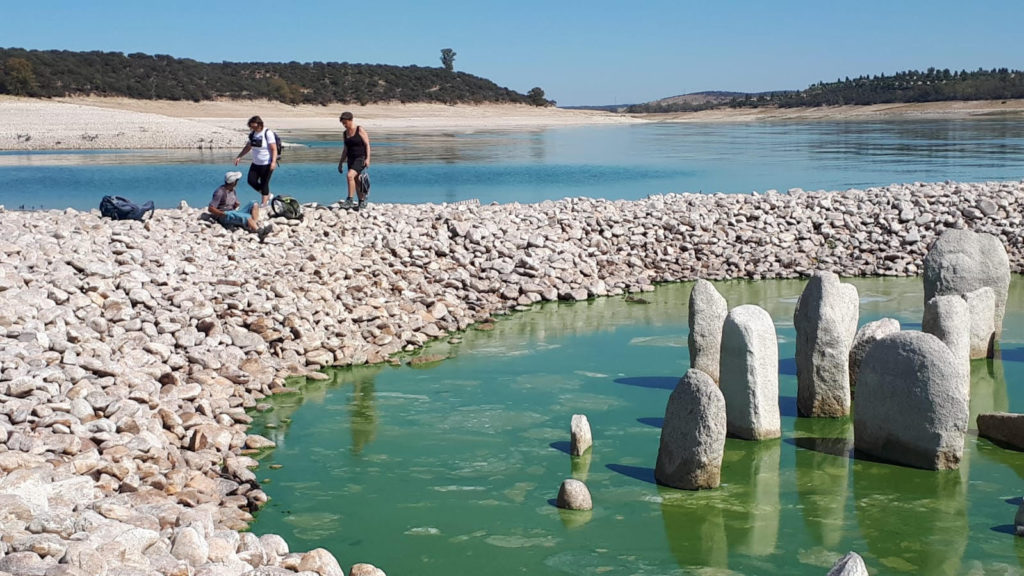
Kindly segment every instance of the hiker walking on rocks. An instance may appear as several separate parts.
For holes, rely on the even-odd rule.
[[[366,198],[368,194],[368,187],[360,182],[368,177],[364,172],[370,165],[371,148],[369,138],[365,129],[360,126],[354,126],[354,117],[352,113],[346,111],[341,114],[340,121],[344,127],[343,137],[344,143],[338,167],[339,172],[347,176],[347,198],[343,204],[343,208],[354,208],[359,211],[366,206]],[[352,202],[357,191],[359,195],[357,205]],[[347,172],[343,166],[347,162]]]
[[[269,183],[274,171],[277,167],[278,157],[277,137],[274,132],[264,127],[264,123],[260,116],[254,116],[249,119],[248,124],[250,131],[246,145],[234,160],[234,166],[238,165],[240,161],[247,153],[252,152],[252,162],[249,169],[247,179],[249,185],[261,194],[261,206],[266,209],[271,198]]]
[[[241,172],[226,172],[224,184],[218,187],[214,192],[210,203],[206,209],[224,226],[233,226],[246,227],[249,231],[257,233],[262,242],[272,229],[272,225],[268,224],[261,229],[258,225],[260,210],[259,203],[253,202],[244,209],[239,209],[240,204],[237,198],[236,189],[237,183],[242,177]]]

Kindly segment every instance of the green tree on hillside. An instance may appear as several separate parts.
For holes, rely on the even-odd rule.
[[[454,61],[456,54],[456,52],[450,48],[446,48],[441,50],[441,61],[444,68],[448,71],[454,71]]]
[[[27,60],[17,57],[12,57],[7,60],[3,69],[3,73],[0,77],[0,84],[8,93],[16,95],[33,95],[37,86],[36,80],[31,63]]]
[[[539,87],[533,87],[527,94],[528,102],[535,106],[546,106],[551,103],[545,98],[545,92]]]

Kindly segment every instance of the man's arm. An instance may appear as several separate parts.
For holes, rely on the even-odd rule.
[[[273,142],[269,142],[269,137],[266,139],[268,140],[267,145],[271,153],[270,170],[274,170],[277,166],[278,152],[276,142],[277,144],[277,136],[276,132],[267,130],[267,134],[273,136]]]
[[[339,160],[338,167],[338,171],[341,173],[345,173],[344,163],[345,163],[347,155],[347,148],[343,144],[342,152]]]
[[[207,208],[209,212],[219,219],[225,215],[224,211],[220,210],[219,206],[223,200],[224,195],[221,189],[219,188],[215,191],[211,201]]]
[[[247,143],[242,150],[236,157],[234,160],[234,165],[238,165],[241,158],[245,156],[251,149],[251,144]]]
[[[364,128],[360,127],[359,130],[366,147],[366,151],[365,166],[369,168],[371,156],[371,149],[370,140],[368,134]]]

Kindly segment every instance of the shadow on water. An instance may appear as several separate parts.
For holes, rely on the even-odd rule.
[[[633,466],[612,463],[605,466],[611,471],[624,476],[651,484],[657,484],[654,474],[654,468],[647,467]]]
[[[550,447],[571,456],[571,442],[567,441],[556,441],[549,444]]]
[[[664,417],[641,417],[636,419],[638,422],[645,425],[657,428],[662,428],[664,423]]]
[[[674,377],[627,377],[614,379],[616,383],[632,386],[655,389],[674,390],[680,378]]]

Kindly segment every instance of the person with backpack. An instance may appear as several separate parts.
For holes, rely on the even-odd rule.
[[[338,167],[339,172],[345,174],[347,178],[347,198],[341,207],[346,208],[354,208],[358,211],[365,208],[369,186],[361,185],[361,181],[368,180],[368,176],[364,172],[370,165],[371,150],[369,137],[365,129],[360,126],[353,126],[354,117],[351,112],[346,111],[341,114],[340,121],[344,127],[343,137],[344,143]],[[359,193],[357,206],[353,203],[353,199],[357,192]],[[343,168],[347,159],[347,171]]]
[[[233,161],[236,167],[242,158],[251,151],[252,155],[252,162],[249,169],[247,179],[249,185],[261,194],[261,206],[267,208],[271,195],[269,183],[273,173],[278,164],[279,148],[279,140],[274,132],[265,128],[264,123],[260,116],[254,116],[249,119],[248,124],[250,131],[246,145]]]
[[[238,226],[247,228],[249,231],[257,233],[261,242],[265,239],[266,235],[272,231],[272,225],[268,224],[260,229],[258,225],[260,213],[260,207],[257,202],[253,202],[244,209],[239,209],[240,204],[237,198],[236,189],[237,183],[242,177],[241,172],[226,172],[223,184],[214,191],[211,201],[207,208],[210,213],[224,226]]]

